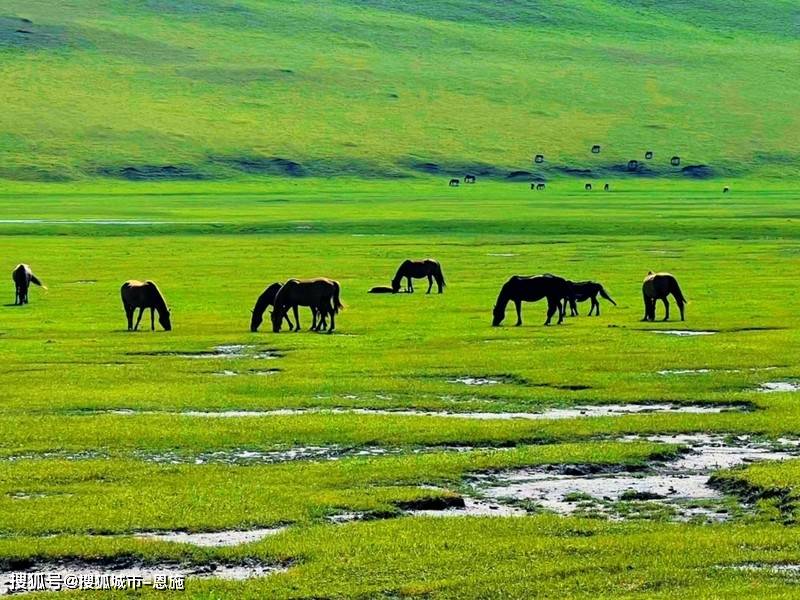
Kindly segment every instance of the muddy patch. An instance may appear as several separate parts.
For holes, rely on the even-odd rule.
[[[563,466],[522,469],[495,474],[484,474],[472,477],[470,484],[476,496],[505,505],[526,507],[536,510],[546,510],[566,515],[601,516],[613,519],[640,518],[655,518],[685,521],[694,520],[709,522],[726,520],[743,509],[738,502],[710,484],[710,477],[714,471],[766,460],[785,460],[796,456],[796,452],[752,441],[747,436],[732,439],[703,435],[628,437],[623,439],[689,445],[689,451],[670,461],[653,461],[644,469],[633,471],[617,466],[605,468],[594,466]]]
[[[245,530],[232,530],[215,532],[193,533],[177,531],[167,532],[143,532],[135,534],[137,538],[191,545],[202,547],[219,547],[234,546],[259,541],[265,538],[286,531],[285,527]]]
[[[796,392],[800,391],[800,381],[776,381],[772,382],[761,383],[757,391],[763,393],[788,392]]]
[[[212,563],[201,565],[190,565],[168,562],[153,564],[146,564],[138,561],[110,560],[92,561],[33,562],[24,568],[0,571],[0,595],[8,595],[39,591],[64,591],[82,589],[97,589],[101,590],[120,589],[146,588],[157,590],[183,590],[185,579],[215,578],[236,581],[266,576],[288,570],[288,564],[270,564],[257,561],[249,561],[237,564]]]
[[[441,508],[431,507],[411,508],[405,511],[407,515],[418,517],[452,517],[475,516],[514,517],[528,515],[527,511],[521,508],[489,500],[484,500],[471,497],[459,498],[460,502],[452,502],[450,506],[445,506]]]

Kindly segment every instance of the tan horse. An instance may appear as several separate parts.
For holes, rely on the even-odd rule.
[[[671,294],[673,295],[680,311],[682,322],[684,319],[684,306],[687,302],[674,276],[669,273],[653,273],[651,270],[643,282],[642,289],[645,311],[643,321],[655,321],[655,309],[657,300],[661,300],[665,308],[665,314],[664,321],[669,320],[669,304],[667,297]]]
[[[142,318],[143,312],[146,308],[150,308],[151,320],[151,330],[155,331],[154,314],[156,310],[159,315],[159,322],[165,331],[171,331],[170,312],[164,298],[156,284],[151,281],[143,281],[129,280],[121,286],[121,296],[127,319],[128,330],[136,331]],[[133,325],[133,315],[136,308],[140,309],[137,320]]]
[[[430,294],[434,279],[437,281],[438,293],[442,293],[445,286],[445,281],[439,261],[429,258],[421,260],[405,260],[398,269],[391,283],[393,291],[396,293],[400,291],[401,281],[404,277],[407,283],[406,287],[406,291],[410,293],[414,292],[412,278],[427,278],[429,283],[427,293]]]
[[[29,266],[23,263],[16,266],[12,273],[12,279],[15,285],[15,305],[22,305],[28,303],[28,290],[31,283],[47,289],[37,277],[33,273]]]
[[[276,333],[280,331],[282,323],[290,307],[307,306],[311,308],[313,317],[312,331],[319,330],[325,326],[326,317],[330,315],[331,323],[327,333],[332,333],[335,328],[335,316],[343,306],[340,300],[340,286],[338,282],[327,278],[315,278],[306,280],[290,279],[281,287],[274,299],[274,309],[271,315],[273,330]],[[295,331],[300,331],[300,326],[298,316],[295,312]],[[316,321],[319,315],[319,323]]]

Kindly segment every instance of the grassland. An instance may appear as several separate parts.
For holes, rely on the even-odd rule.
[[[152,563],[262,560],[291,566],[286,573],[246,582],[190,581],[191,597],[509,597],[554,596],[741,597],[742,587],[761,597],[791,597],[796,585],[782,576],[720,568],[729,565],[796,561],[796,527],[784,524],[792,509],[755,491],[761,469],[789,479],[792,466],[773,464],[718,474],[719,478],[753,477],[756,484],[725,483],[726,488],[757,503],[753,512],[724,524],[706,525],[637,521],[619,523],[546,515],[512,518],[398,518],[405,502],[462,495],[465,476],[476,472],[549,464],[635,465],[676,452],[676,445],[618,441],[624,434],[710,432],[773,438],[795,435],[800,425],[795,393],[759,393],[760,383],[800,378],[797,323],[791,299],[798,257],[796,193],[777,185],[745,180],[732,194],[721,195],[718,186],[620,183],[615,193],[586,193],[568,179],[539,194],[522,185],[485,183],[449,190],[439,182],[273,181],[266,183],[11,185],[3,197],[0,255],[28,261],[50,289],[33,289],[27,307],[2,306],[0,333],[3,393],[0,452],[2,559],[6,565],[44,559]],[[603,305],[602,316],[569,318],[563,326],[543,327],[544,306],[525,305],[523,327],[490,328],[490,311],[501,283],[512,274],[546,271],[602,281],[620,306]],[[273,280],[319,273],[341,280],[345,305],[336,334],[248,332],[249,310],[263,287]],[[554,421],[484,420],[324,411],[330,409],[366,408],[461,412],[534,411],[592,403],[737,404],[746,410],[709,414],[650,414]],[[148,276],[159,282],[173,311],[175,331],[127,333],[117,290],[121,280]],[[640,280],[649,268],[674,271],[690,301],[686,323],[641,324]],[[371,296],[365,290],[387,282],[403,257],[433,255],[442,262],[448,285],[444,295]],[[204,549],[126,537],[130,532],[160,530],[212,531],[290,525],[286,532],[257,543],[229,549]],[[344,451],[339,461],[296,461],[265,464],[208,459],[213,453],[278,452],[312,446]],[[323,409],[308,413],[220,418],[185,415],[185,411],[285,409]],[[241,357],[204,359],[183,355],[227,344],[251,346]],[[353,510],[383,519],[343,525],[326,524],[326,517]],[[683,339],[652,332],[675,327],[719,332],[710,336]],[[473,387],[451,382],[461,376],[499,377],[506,383]],[[710,369],[708,373],[661,375],[664,369]],[[349,456],[378,448],[390,451],[386,456]],[[256,358],[269,349],[278,359]]]
[[[103,568],[268,564],[283,571],[244,581],[189,579],[183,598],[795,598],[798,578],[768,567],[800,564],[800,461],[767,462],[714,471],[711,481],[731,509],[723,522],[682,521],[630,504],[623,520],[550,514],[530,500],[507,504],[526,516],[435,518],[407,510],[479,497],[474,478],[514,469],[629,473],[678,460],[688,449],[679,438],[643,439],[648,434],[704,434],[771,445],[798,439],[798,391],[763,393],[764,382],[800,382],[800,320],[795,299],[799,261],[800,89],[796,86],[799,10],[791,0],[708,0],[418,1],[112,0],[59,2],[6,0],[0,17],[0,274],[26,261],[49,289],[32,288],[28,306],[13,306],[11,281],[4,280],[0,305],[0,571],[93,565]],[[500,287],[510,275],[546,272],[601,281],[618,305],[545,328],[543,304],[524,305],[524,327],[491,328],[491,310]],[[301,333],[249,332],[250,307],[272,281],[323,275],[341,281],[345,306],[334,335],[310,334],[307,311]],[[172,310],[173,331],[127,333],[118,287],[129,278],[157,280]],[[686,323],[642,323],[641,280],[649,270],[673,271],[689,300]],[[386,285],[403,258],[426,256],[440,260],[448,285],[443,295],[368,295],[371,286]],[[720,413],[661,412],[554,420],[470,418],[469,413],[526,413],[599,405],[668,403],[678,407],[729,408]],[[213,549],[136,536],[142,532],[211,532],[281,527],[281,532],[253,543]],[[69,597],[166,597],[164,592],[76,592]],[[476,173],[478,184],[447,188],[448,177]],[[673,329],[710,331],[713,335],[681,337],[656,333]],[[241,348],[228,356],[207,356],[220,346]],[[463,377],[491,379],[493,385],[465,385]],[[531,180],[547,180],[547,192],[530,191]],[[611,191],[584,192],[588,180]]]

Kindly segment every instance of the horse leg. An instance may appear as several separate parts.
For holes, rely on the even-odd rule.
[[[133,330],[133,323],[134,307],[126,305],[124,307],[126,315],[128,330],[129,331]]]
[[[430,295],[431,291],[433,283],[433,278],[431,274],[430,273],[427,277],[428,279],[429,285],[428,289],[426,293]]]
[[[554,302],[548,297],[548,303],[547,316],[546,320],[544,324],[546,326],[551,324],[551,320],[557,309]]]
[[[335,311],[330,309],[329,313],[331,321],[330,327],[327,332],[331,335],[334,331],[335,327]]]
[[[663,321],[668,321],[669,319],[669,308],[670,308],[668,300],[666,296],[665,295],[662,299],[665,309],[665,315]]]
[[[563,310],[563,308],[562,304],[559,300],[555,300],[555,302],[554,302],[556,310],[558,310],[559,315],[558,324],[562,324],[565,317],[565,310]]]
[[[412,279],[411,276],[407,276],[407,290],[410,294],[414,292]]]
[[[139,325],[143,315],[144,307],[140,307],[137,320],[135,325],[134,327],[134,331],[138,330]]]
[[[592,307],[589,314],[591,315],[593,309],[595,312],[595,316],[599,316],[600,314],[600,306],[599,302],[596,297],[596,296],[591,297]]]
[[[150,309],[151,323],[151,331],[155,331],[154,320],[154,308],[151,307]]]
[[[517,319],[516,326],[521,326],[522,324],[521,311],[521,300],[514,300],[517,314]]]
[[[299,310],[297,305],[296,304],[293,308],[294,315],[295,319],[295,327],[294,331],[299,332],[301,328],[299,317]],[[288,312],[288,307],[287,309],[287,314]]]
[[[650,300],[647,295],[643,293],[644,313],[644,317],[643,315],[642,321],[647,321],[649,320],[650,312]]]
[[[681,321],[684,321],[684,302],[680,300],[676,300],[680,313],[681,317]]]

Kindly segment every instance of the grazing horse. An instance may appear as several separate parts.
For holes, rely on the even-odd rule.
[[[592,189],[592,184],[590,183],[586,183],[584,189],[587,191],[591,191]]]
[[[476,178],[474,175],[468,174],[464,176],[464,183],[467,184],[473,184],[476,182]]]
[[[645,155],[645,159],[649,160],[653,158],[653,151],[646,151]]]
[[[731,189],[727,186],[724,186],[723,191],[723,193],[728,193],[730,190]]]
[[[517,317],[517,326],[522,325],[521,310],[522,301],[534,302],[546,297],[548,303],[547,318],[544,324],[549,325],[552,318],[557,310],[559,314],[558,325],[564,320],[564,309],[561,301],[570,294],[569,282],[563,278],[550,274],[534,276],[512,276],[502,287],[493,310],[493,326],[499,326],[505,318],[505,310],[509,301],[513,301],[516,307]]]
[[[448,185],[452,187],[458,187],[460,183],[460,180],[455,178],[450,179],[450,180]]]
[[[275,282],[267,287],[257,300],[252,312],[250,331],[256,333],[258,329],[263,321],[263,314],[269,306],[274,306],[275,301],[275,297],[283,284],[279,282]],[[295,328],[287,313],[284,317],[289,327],[290,332]],[[298,308],[294,305],[295,319],[296,321]]]
[[[578,314],[576,303],[590,300],[591,304],[589,316],[596,310],[596,315],[600,316],[600,305],[597,299],[598,294],[616,306],[616,302],[609,296],[601,284],[593,281],[573,282],[569,281],[570,290],[568,296],[564,298],[564,311],[569,302],[570,310],[570,316],[577,316]]]
[[[277,293],[274,300],[274,309],[271,316],[273,332],[279,332],[284,318],[290,307],[307,306],[312,309],[313,320],[311,330],[316,331],[323,329],[327,326],[325,317],[330,316],[331,323],[327,333],[333,333],[335,326],[335,316],[343,306],[340,300],[340,286],[338,282],[327,278],[317,278],[305,280],[290,279],[283,285]],[[295,331],[300,331],[299,316],[295,313],[296,324]],[[317,314],[320,318],[317,323]]]
[[[674,166],[679,166],[681,161],[680,157],[676,155],[677,156],[673,156],[670,160],[671,165]]]
[[[29,266],[23,263],[16,266],[12,273],[12,279],[15,285],[15,305],[22,305],[28,303],[28,291],[31,283],[47,289],[37,277],[33,273]]]
[[[667,299],[668,295],[672,294],[675,299],[681,314],[681,321],[684,321],[684,305],[688,302],[683,295],[678,283],[674,276],[669,273],[654,273],[651,271],[644,280],[642,287],[645,311],[642,321],[655,321],[655,313],[656,301],[660,299],[663,303],[665,308],[665,314],[664,321],[669,320],[669,303]]]
[[[601,149],[601,146],[599,145],[593,145],[591,151],[592,153],[596,154],[600,153]]]
[[[537,183],[536,186],[536,190],[538,191],[545,190],[545,183]]]
[[[133,280],[128,280],[121,286],[121,297],[127,319],[129,331],[138,329],[144,310],[149,307],[151,316],[151,331],[155,331],[154,314],[156,310],[159,315],[159,323],[166,332],[171,330],[170,312],[163,296],[156,284],[149,280],[144,282]],[[136,308],[140,309],[135,326],[133,322],[133,316]]]
[[[391,283],[393,291],[396,293],[400,291],[401,281],[405,276],[407,282],[406,291],[410,293],[414,292],[412,278],[423,278],[427,277],[429,284],[427,293],[430,294],[435,278],[438,289],[438,293],[442,294],[446,283],[439,262],[433,259],[428,258],[423,260],[405,260],[398,269]]]
[[[607,183],[605,183],[603,188],[605,192],[610,190],[610,185]]]
[[[544,156],[541,154],[537,154],[534,159],[534,162],[539,164],[544,162]]]

